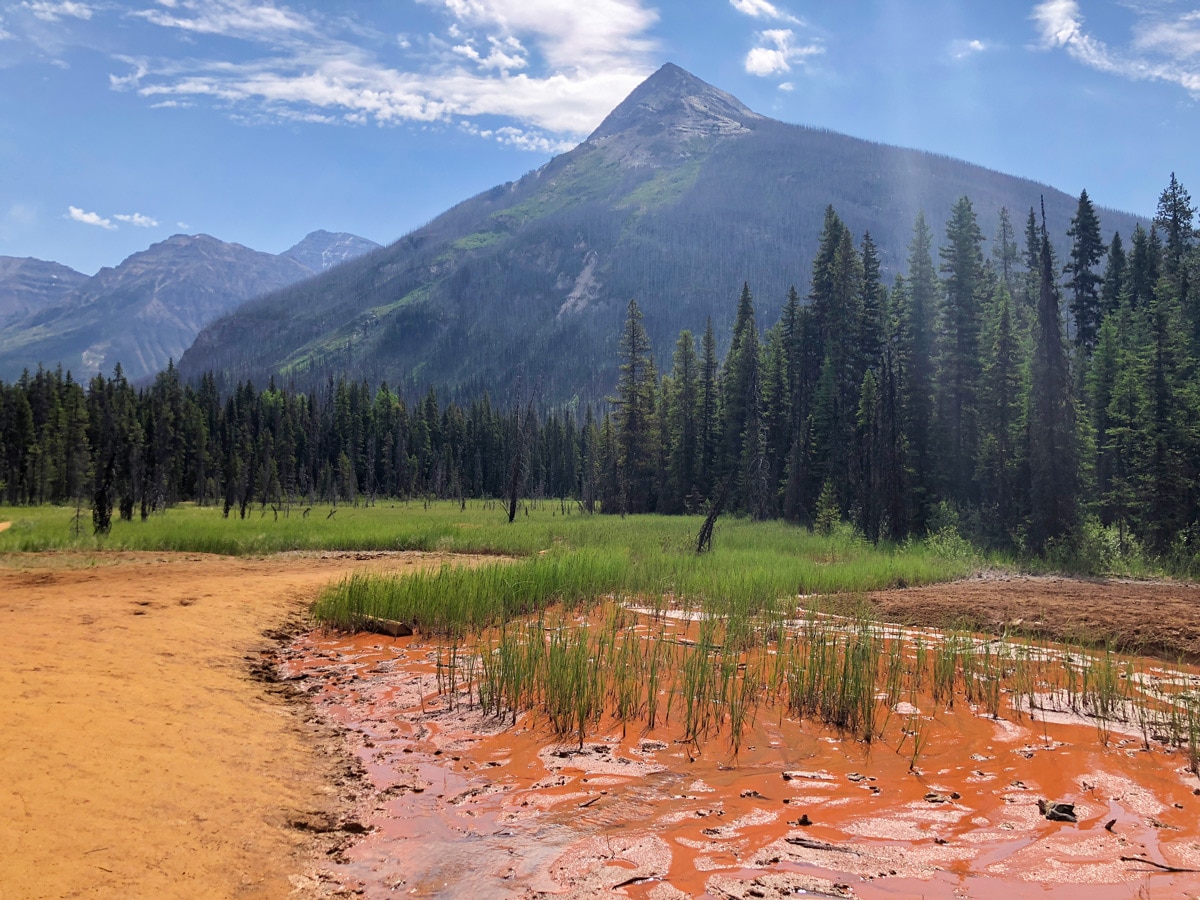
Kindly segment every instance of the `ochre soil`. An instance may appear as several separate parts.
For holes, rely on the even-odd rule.
[[[902,702],[871,745],[763,706],[735,757],[723,732],[698,747],[681,740],[680,715],[652,731],[606,719],[585,741],[556,738],[544,716],[483,717],[465,691],[438,691],[447,655],[425,639],[315,633],[300,638],[282,653],[282,675],[312,695],[323,717],[342,726],[369,779],[357,819],[370,831],[324,866],[324,877],[366,897],[639,897],[647,900],[777,898],[799,895],[870,899],[1046,896],[1066,900],[1193,896],[1200,890],[1200,786],[1183,755],[1116,728],[1104,742],[1093,724],[1035,720],[1006,706],[998,720],[970,706],[960,692],[952,706],[917,695],[918,709]],[[1039,811],[1038,799],[1073,803],[1078,822],[1049,822]],[[909,729],[919,726],[927,742],[915,761]]]
[[[1140,752],[1138,740],[1104,750],[1091,727],[993,723],[963,710],[933,712],[936,728],[962,731],[964,742],[924,752],[920,777],[908,773],[906,755],[885,744],[870,751],[826,733],[793,733],[766,713],[734,762],[719,736],[698,755],[672,738],[606,725],[581,754],[552,744],[543,725],[523,720],[513,729],[450,709],[436,697],[435,664],[422,639],[308,637],[285,669],[309,677],[274,685],[260,675],[275,657],[280,628],[301,627],[304,610],[322,586],[351,571],[438,565],[445,556],[325,554],[236,559],[196,554],[7,554],[0,566],[0,897],[278,897],[328,892],[313,855],[324,857],[329,875],[379,897],[398,890],[426,896],[507,896],[551,891],[589,898],[637,877],[654,879],[619,891],[657,899],[709,891],[715,896],[782,896],[796,888],[883,896],[1020,895],[1044,880],[1059,885],[1046,895],[1088,897],[1197,893],[1200,875],[1163,873],[1118,857],[1135,854],[1181,868],[1200,869],[1200,802],[1176,755]],[[1169,659],[1200,659],[1200,587],[992,576],[951,585],[880,593],[868,598],[887,618],[932,625],[976,624],[1067,638],[1111,636]],[[1047,823],[1036,815],[1035,796],[1072,799],[1083,814],[1078,826]],[[810,770],[820,777],[783,781],[782,769]],[[334,725],[350,727],[349,758]],[[959,799],[927,804],[928,790]],[[373,829],[360,841],[341,827]],[[814,825],[792,826],[805,813]]]
[[[1068,642],[1082,642],[1097,647],[1109,641],[1115,649],[1175,661],[1200,663],[1200,584],[999,575],[991,574],[940,585],[878,592],[868,596],[876,614],[889,621],[943,628],[972,627],[985,632],[1026,634]]]
[[[345,834],[313,835],[338,824],[345,793],[359,784],[348,768],[340,739],[252,672],[275,641],[263,633],[300,618],[321,587],[356,569],[400,570],[441,564],[447,557],[417,554],[336,554],[240,559],[198,554],[124,553],[116,554],[9,554],[0,559],[0,898],[121,897],[282,897],[293,891],[293,878],[307,869],[315,843],[345,839]]]

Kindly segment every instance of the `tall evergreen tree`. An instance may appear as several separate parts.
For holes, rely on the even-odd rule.
[[[1011,544],[1017,532],[1023,507],[1021,467],[1023,463],[1026,428],[1026,409],[1029,402],[1027,352],[1024,339],[1018,328],[1012,299],[1004,282],[1000,280],[994,290],[982,336],[983,368],[980,389],[980,424],[981,438],[977,471],[985,517],[985,527],[991,539],[1002,544]]]
[[[688,497],[697,493],[698,482],[701,400],[700,361],[696,352],[695,341],[690,331],[684,330],[678,337],[673,360],[671,396],[664,419],[667,423],[669,440],[668,465],[670,503],[668,511],[679,511],[684,508]]]
[[[894,305],[898,310],[900,340],[901,390],[904,431],[907,439],[913,524],[918,532],[926,530],[931,512],[937,500],[935,451],[932,433],[934,380],[934,330],[933,317],[937,302],[938,284],[931,254],[932,236],[922,213],[918,213],[909,247],[908,280],[898,283]]]
[[[940,333],[937,353],[938,369],[937,415],[943,463],[942,470],[948,496],[961,503],[974,502],[974,468],[978,439],[977,414],[977,395],[979,372],[980,301],[984,286],[982,236],[970,200],[963,196],[954,206],[946,228],[946,243],[940,250],[944,280],[944,297],[940,312]]]
[[[1101,318],[1100,289],[1101,277],[1094,270],[1105,253],[1101,236],[1099,219],[1085,189],[1080,194],[1076,212],[1067,235],[1072,238],[1071,252],[1063,273],[1069,276],[1066,285],[1070,292],[1070,307],[1075,323],[1075,347],[1085,357],[1091,354],[1095,346]]]
[[[748,284],[744,284],[738,303],[731,343],[724,367],[721,388],[721,425],[722,447],[719,477],[730,484],[730,505],[733,509],[747,511],[752,510],[751,485],[747,455],[757,451],[758,431],[762,427],[760,349],[753,299]]]
[[[1127,293],[1131,308],[1136,311],[1146,308],[1154,298],[1159,278],[1161,263],[1161,248],[1156,225],[1152,225],[1149,233],[1138,223],[1134,229],[1131,242],[1131,248],[1128,258]]]
[[[860,308],[861,314],[858,343],[860,372],[878,367],[886,337],[887,313],[887,291],[881,280],[879,252],[869,232],[865,232],[861,244],[862,275]]]
[[[1162,272],[1184,310],[1188,310],[1191,299],[1187,264],[1195,243],[1196,232],[1194,226],[1196,211],[1189,193],[1178,181],[1173,171],[1169,183],[1160,195],[1154,222],[1163,241]]]
[[[619,373],[616,397],[612,401],[617,417],[616,438],[618,451],[619,491],[617,500],[620,512],[646,512],[654,509],[654,479],[656,467],[656,423],[653,418],[655,382],[650,341],[644,326],[643,316],[636,300],[630,300],[619,344]]]
[[[1001,207],[999,214],[998,223],[992,246],[992,256],[1000,279],[1005,285],[1011,297],[1017,293],[1020,281],[1019,271],[1020,263],[1020,255],[1010,214],[1008,207]]]
[[[712,495],[717,479],[718,454],[720,443],[719,411],[720,407],[717,348],[711,317],[708,317],[702,344],[700,367],[700,388],[698,485],[702,494],[707,497]]]
[[[1029,412],[1030,498],[1029,544],[1037,552],[1043,551],[1049,542],[1071,535],[1077,524],[1077,501],[1079,485],[1079,458],[1074,399],[1062,323],[1059,294],[1054,277],[1052,253],[1043,215],[1041,238],[1041,273],[1031,368],[1031,395]]]
[[[1101,297],[1101,320],[1117,311],[1125,294],[1125,288],[1127,261],[1125,252],[1119,232],[1114,232],[1112,241],[1107,251],[1107,260],[1102,280]]]

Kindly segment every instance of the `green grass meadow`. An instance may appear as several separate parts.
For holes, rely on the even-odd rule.
[[[255,511],[245,519],[222,516],[219,508],[184,505],[143,520],[115,521],[109,536],[93,536],[86,510],[81,529],[74,527],[74,509],[57,507],[0,507],[0,520],[12,523],[0,536],[0,553],[57,550],[187,551],[237,555],[261,555],[294,550],[410,550],[494,554],[520,558],[469,571],[452,569],[401,579],[378,577],[351,579],[326,596],[318,610],[327,621],[345,624],[363,614],[438,622],[452,630],[467,622],[480,625],[570,598],[591,601],[610,593],[693,597],[718,606],[756,608],[783,596],[852,591],[949,580],[969,573],[973,560],[943,551],[936,543],[873,546],[846,530],[823,536],[785,523],[729,518],[717,523],[713,551],[697,556],[693,545],[702,520],[696,517],[586,515],[558,503],[527,504],[511,525],[499,504],[477,501],[461,506],[452,502],[329,507],[293,508],[289,515]],[[457,602],[465,605],[459,614],[449,611]]]

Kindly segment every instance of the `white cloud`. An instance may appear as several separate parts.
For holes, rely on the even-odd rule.
[[[959,39],[951,42],[950,49],[950,55],[955,60],[963,60],[984,52],[991,49],[990,45],[984,41],[977,39]]]
[[[154,228],[159,226],[159,222],[154,218],[138,213],[130,214],[115,214],[111,217],[121,222],[144,228]]]
[[[422,0],[425,4],[446,9],[462,26],[487,28],[506,35],[527,35],[553,70],[594,70],[598,66],[616,64],[627,65],[630,58],[651,52],[656,46],[645,34],[658,21],[658,14],[638,0],[492,0]]]
[[[188,223],[181,221],[177,221],[175,226],[184,231],[188,231],[191,227]]]
[[[71,220],[81,223],[98,227],[108,230],[116,230],[118,226],[113,223],[110,219],[105,218],[94,212],[87,212],[80,208],[73,206],[69,206],[67,216]]]
[[[348,36],[338,22],[253,0],[159,0],[162,7],[138,13],[145,22],[185,33],[216,33],[246,41],[236,56],[197,56],[148,60],[120,57],[130,71],[109,76],[112,89],[136,91],[157,106],[207,102],[244,121],[287,121],[395,124],[399,122],[444,123],[460,118],[499,117],[515,120],[512,135],[494,129],[487,137],[540,152],[572,143],[566,139],[586,134],[651,71],[649,62],[656,45],[648,33],[658,15],[639,0],[418,0],[448,17],[442,35],[377,35],[377,41],[361,40],[361,28]],[[423,60],[417,71],[389,58],[389,53]]]
[[[117,91],[136,87],[142,78],[150,72],[146,61],[125,56],[118,56],[117,59],[133,67],[133,71],[126,75],[120,76],[109,74],[110,87]]]
[[[774,74],[791,71],[792,65],[824,52],[823,46],[817,42],[800,45],[796,45],[794,32],[790,29],[769,29],[759,33],[757,37],[758,45],[749,51],[744,62],[745,71],[750,74],[766,77]]]
[[[28,0],[20,4],[20,8],[27,10],[37,19],[47,22],[57,22],[64,18],[74,18],[84,20],[90,20],[94,13],[94,8],[88,4],[67,0],[60,2],[50,2],[50,0]]]
[[[782,10],[766,0],[730,0],[730,4],[740,13],[756,18],[762,18],[778,20],[796,23],[800,21],[794,16]]]
[[[503,74],[513,69],[524,69],[528,64],[525,49],[515,37],[500,38],[493,36],[488,36],[490,51],[487,57],[482,56],[475,47],[475,42],[471,40],[453,47],[452,52],[476,63],[481,70],[493,69]]]
[[[783,82],[778,85],[778,89],[785,92],[790,92],[794,91],[795,87],[793,83],[789,82]]]
[[[1200,98],[1200,69],[1192,59],[1200,50],[1200,14],[1193,12],[1172,16],[1163,12],[1164,7],[1134,7],[1139,20],[1134,30],[1134,37],[1128,49],[1115,49],[1085,30],[1084,21],[1077,0],[1044,0],[1033,9],[1032,18],[1037,25],[1042,48],[1062,49],[1075,61],[1099,71],[1136,81],[1155,80],[1175,84]]]
[[[486,139],[493,139],[499,144],[523,150],[547,154],[556,154],[565,152],[577,145],[576,141],[564,140],[536,131],[531,131],[511,126],[506,126],[492,129],[488,128],[481,128],[469,120],[464,120],[459,123],[461,129],[470,134]]]
[[[173,0],[162,4],[167,9],[152,9],[136,11],[130,14],[157,25],[199,34],[212,34],[253,40],[265,37],[315,33],[316,27],[312,20],[287,8],[268,3],[257,3],[252,0]]]

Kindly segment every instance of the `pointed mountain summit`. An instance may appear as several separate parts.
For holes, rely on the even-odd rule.
[[[669,63],[636,88],[583,143],[524,176],[466,200],[394,244],[246,305],[204,329],[179,365],[192,378],[212,369],[225,386],[249,378],[260,384],[274,374],[306,390],[342,374],[415,392],[434,387],[471,397],[487,389],[494,398],[510,398],[517,385],[533,385],[546,404],[599,402],[613,393],[620,322],[631,296],[637,299],[660,366],[665,368],[681,328],[701,334],[710,315],[719,334],[726,333],[744,280],[750,283],[762,325],[774,322],[792,284],[805,296],[827,206],[832,205],[856,237],[869,230],[880,252],[886,278],[903,270],[914,219],[923,210],[937,236],[959,197],[970,196],[983,233],[993,234],[1002,205],[1018,223],[1043,194],[1051,233],[1064,235],[1076,208],[1076,199],[1052,188],[933,154],[891,147],[759,116],[735,98]],[[1102,210],[1102,226],[1130,233],[1135,217]]]
[[[675,65],[668,62],[642,83],[619,105],[609,114],[588,139],[588,143],[603,144],[609,139],[634,133],[646,137],[665,136],[676,141],[722,135],[742,134],[748,131],[753,123],[764,118],[749,109],[733,96],[710,85]]]
[[[376,242],[352,234],[343,232],[332,233],[325,230],[318,230],[308,234],[305,238],[281,254],[300,263],[313,272],[323,272],[343,263],[380,247]]]

